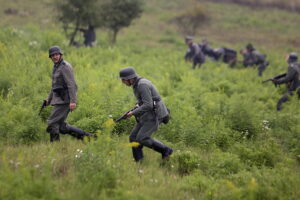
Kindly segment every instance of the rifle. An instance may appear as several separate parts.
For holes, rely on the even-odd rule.
[[[125,113],[120,117],[114,120],[115,123],[116,121],[116,123],[121,121],[122,120],[126,119],[127,118],[127,114],[132,111],[136,109],[137,108],[139,107],[137,106],[135,106],[135,107],[131,109]]]
[[[45,100],[43,100],[43,103],[41,107],[38,115],[40,115],[42,111],[47,105],[47,101]]]
[[[275,80],[282,78],[286,76],[286,73],[282,74],[281,74],[266,80],[262,81],[262,83],[264,83]],[[273,84],[275,85],[276,88],[277,86],[277,84]]]

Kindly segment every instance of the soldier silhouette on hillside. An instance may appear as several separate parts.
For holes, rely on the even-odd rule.
[[[246,49],[240,51],[240,52],[243,56],[244,57],[243,64],[246,67],[258,66],[258,75],[261,76],[262,76],[263,71],[265,71],[265,70],[269,64],[268,60],[267,62],[266,59],[266,55],[264,54],[262,54],[254,48],[252,44],[248,44],[246,47]]]
[[[204,55],[209,57],[216,61],[223,60],[221,61],[228,64],[232,67],[236,64],[237,56],[237,52],[231,48],[223,47],[216,49],[211,48],[209,45],[207,40],[205,38],[199,45]]]
[[[201,67],[201,66],[205,61],[205,57],[200,47],[197,43],[193,42],[193,38],[191,37],[186,37],[185,40],[186,45],[187,43],[188,48],[186,52],[185,57],[184,57],[186,61],[189,61],[193,63],[192,68],[193,69],[194,69],[198,66]]]
[[[83,31],[84,40],[84,44],[86,47],[90,47],[95,46],[96,38],[96,34],[94,30],[94,27],[91,25],[89,25],[88,29],[79,29],[82,33]]]
[[[287,74],[283,77],[279,79],[274,79],[272,80],[274,84],[287,84],[288,91],[278,100],[277,106],[277,110],[280,111],[282,108],[282,104],[287,101],[290,96],[292,96],[294,91],[297,91],[298,97],[299,99],[300,97],[300,66],[297,62],[298,60],[298,56],[297,54],[293,52],[287,56],[286,60],[288,64],[288,70]]]

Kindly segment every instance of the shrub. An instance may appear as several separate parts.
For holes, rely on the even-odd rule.
[[[183,152],[176,154],[176,158],[175,158],[177,162],[178,166],[178,172],[183,175],[191,173],[194,170],[198,168],[199,168],[200,164],[200,160],[197,154],[189,151],[184,151],[186,152]]]

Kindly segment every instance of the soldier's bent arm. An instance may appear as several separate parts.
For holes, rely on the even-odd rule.
[[[70,99],[70,103],[77,103],[77,99],[76,92],[77,88],[75,80],[73,71],[71,67],[72,66],[65,65],[63,69],[62,68],[62,72],[64,79],[64,80],[67,86]]]
[[[295,77],[296,71],[296,70],[291,67],[289,67],[288,70],[287,75],[282,78],[275,81],[276,84],[280,84],[287,83],[293,80],[294,75]]]
[[[153,110],[153,101],[151,91],[148,85],[146,84],[140,84],[137,89],[139,94],[140,94],[142,102],[142,105],[138,107],[138,108],[133,111],[133,115],[137,116],[141,115],[146,112]]]

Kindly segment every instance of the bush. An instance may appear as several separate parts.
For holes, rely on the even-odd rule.
[[[178,168],[178,172],[183,175],[191,173],[194,170],[198,168],[199,168],[200,164],[200,160],[197,154],[189,151],[184,151],[186,152],[183,152],[176,154],[176,158],[175,158],[177,162]]]

